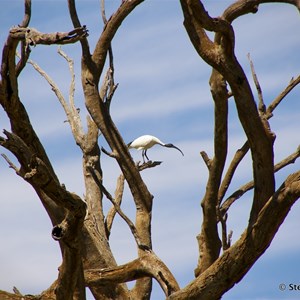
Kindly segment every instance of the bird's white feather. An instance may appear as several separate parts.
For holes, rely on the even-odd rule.
[[[142,136],[141,136],[136,139],[129,144],[129,148],[134,148],[138,150],[146,150],[150,148],[156,144],[164,145],[164,143],[158,139],[158,138],[151,135],[144,135]]]

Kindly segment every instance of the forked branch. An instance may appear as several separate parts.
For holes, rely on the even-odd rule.
[[[46,194],[62,211],[66,212],[65,218],[61,223],[54,226],[52,233],[52,237],[63,242],[63,262],[60,268],[56,289],[56,300],[72,300],[74,290],[82,271],[80,234],[86,212],[86,204],[79,196],[66,190],[59,182],[56,177],[53,177],[47,166],[26,144],[21,138],[14,134],[5,131],[6,138],[0,137],[0,144],[14,154],[18,159],[21,165],[20,170],[12,166],[10,162],[10,166],[14,168],[19,176],[31,184],[38,194]]]
[[[254,188],[254,183],[255,182],[251,181],[242,186],[228,197],[223,203],[221,206],[220,210],[222,215],[225,215],[229,209],[232,204],[241,197],[248,191]],[[296,159],[299,158],[300,154],[300,146],[299,146],[296,151],[278,163],[274,166],[274,173],[275,173],[287,166],[287,165],[295,163]]]
[[[222,184],[219,191],[219,203],[221,203],[227,191],[236,170],[239,164],[245,156],[249,150],[249,144],[247,140],[242,147],[237,150],[231,162],[223,179]],[[281,102],[300,82],[300,76],[296,77],[298,78],[293,78],[288,85],[272,102],[267,108],[265,114],[262,116],[268,119],[273,118],[273,113],[276,108]],[[226,200],[233,199],[232,196],[235,195],[239,197],[245,192],[252,188],[253,182],[252,182],[245,185]],[[289,163],[293,163],[293,158],[297,153],[298,149],[295,153],[288,157],[282,161],[292,161]],[[274,167],[275,172],[280,169],[279,167],[280,163]]]
[[[112,283],[119,283],[126,282],[143,278],[148,277],[155,278],[162,288],[166,296],[169,296],[180,289],[178,284],[176,280],[170,271],[162,261],[151,251],[144,251],[143,255],[136,259],[124,265],[119,266],[115,268],[110,269],[90,270],[85,271],[85,277],[89,285],[100,285]]]
[[[199,300],[214,299],[220,299],[222,295],[240,281],[245,274],[265,251],[269,246],[280,226],[285,219],[294,203],[300,198],[300,171],[299,171],[287,177],[285,181],[271,198],[267,202],[259,213],[256,223],[250,228],[246,229],[238,241],[222,254],[218,260],[208,269],[184,288],[168,297],[167,300],[195,299]]]
[[[31,60],[28,61],[39,74],[47,81],[63,108],[67,117],[67,120],[70,125],[74,138],[76,142],[82,149],[84,148],[85,136],[80,118],[79,111],[76,109],[74,101],[75,81],[75,77],[73,67],[73,61],[59,48],[58,53],[67,60],[69,66],[71,77],[70,89],[69,98],[69,104],[66,100],[58,86],[55,82],[38,64]]]
[[[93,168],[89,168],[90,171],[95,181],[99,186],[102,192],[113,205],[116,211],[125,222],[126,222],[130,229],[133,236],[134,237],[138,247],[141,249],[149,249],[149,247],[148,246],[143,244],[140,237],[134,224],[126,215],[121,209],[119,201],[116,201],[103,185],[100,178],[98,177],[96,172]]]

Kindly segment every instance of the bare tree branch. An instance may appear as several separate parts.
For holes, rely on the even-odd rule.
[[[87,134],[84,134],[78,110],[76,109],[74,99],[75,81],[73,67],[73,61],[59,48],[59,53],[68,61],[71,76],[71,80],[69,98],[69,105],[64,98],[58,87],[52,79],[36,64],[30,61],[38,72],[47,80],[60,101],[66,113],[75,141],[82,149],[84,158],[83,161],[84,177],[86,184],[86,199],[88,208],[89,221],[85,222],[84,231],[85,239],[89,241],[88,245],[93,245],[86,250],[89,251],[95,251],[95,244],[99,243],[102,239],[95,240],[94,237],[99,235],[99,231],[105,233],[105,230],[101,229],[101,223],[103,229],[104,229],[102,205],[101,203],[102,195],[97,184],[91,180],[91,174],[87,171],[87,167],[97,170],[97,172],[101,173],[101,168],[99,162],[100,153],[98,143],[98,128],[90,118],[87,118],[88,128]],[[116,264],[113,258],[111,251],[106,243],[97,246],[101,252],[97,258],[97,264],[104,266],[113,266]],[[54,235],[58,240],[57,234],[61,234],[65,231],[63,225],[55,226]],[[118,290],[124,296],[126,293],[121,286],[112,293],[110,297],[117,297]],[[93,292],[102,295],[107,292],[102,288],[93,288]],[[94,198],[96,194],[98,197]]]
[[[236,283],[240,281],[245,274],[269,246],[277,231],[289,212],[294,203],[300,198],[300,171],[290,175],[271,198],[267,202],[259,214],[256,223],[250,228],[246,229],[239,240],[226,251],[223,254],[212,266],[181,290],[170,295],[167,300],[195,299],[199,300],[214,299],[218,299]]]
[[[136,162],[138,163],[136,165],[139,171],[142,171],[149,168],[153,168],[160,165],[163,162],[161,161],[147,161],[147,162],[140,164],[140,162]]]
[[[115,152],[111,152],[107,151],[104,147],[101,147],[101,151],[107,155],[112,158],[117,158],[117,153]]]
[[[104,65],[106,58],[107,53],[111,46],[111,41],[119,28],[122,22],[134,9],[134,8],[144,1],[142,0],[133,0],[131,1],[123,1],[119,8],[110,18],[106,23],[103,31],[97,43],[93,54],[92,55],[92,60],[96,68],[96,82],[98,82],[103,70]]]
[[[102,19],[104,26],[107,22],[107,20],[105,10],[105,0],[101,0],[101,13]]]
[[[107,198],[113,204],[116,211],[125,222],[126,222],[130,229],[133,236],[134,237],[138,247],[141,249],[150,249],[146,246],[148,245],[143,245],[140,238],[136,228],[133,223],[123,212],[118,202],[119,201],[116,201],[106,189],[103,185],[101,181],[93,169],[90,169],[93,175],[95,180],[100,187],[102,191]]]
[[[249,149],[249,145],[247,141],[246,141],[244,145],[239,149],[238,149],[229,166],[227,172],[224,177],[221,187],[219,191],[219,203],[221,203],[223,198],[226,193],[229,186],[234,175],[235,171],[239,164],[247,153]],[[292,79],[289,84],[273,101],[268,107],[266,111],[265,116],[268,120],[269,119],[273,116],[273,113],[275,109],[282,100],[287,96],[290,91],[300,83],[300,77],[299,75],[296,79]],[[248,191],[248,184],[246,184],[245,187],[246,191]],[[274,166],[275,170],[279,167]]]
[[[200,235],[197,236],[199,247],[199,258],[198,265],[195,271],[195,275],[197,276],[207,268],[219,257],[221,246],[221,242],[218,231],[218,214],[217,210],[218,198],[218,192],[225,163],[227,154],[228,132],[227,126],[228,122],[228,92],[224,78],[219,72],[214,69],[210,79],[210,86],[215,108],[214,117],[215,117],[214,138],[214,156],[209,165],[209,176],[205,195],[201,203],[203,214],[203,220]]]
[[[253,79],[258,93],[258,109],[261,115],[265,115],[266,111],[266,107],[264,103],[262,91],[261,87],[258,80],[257,75],[255,71],[254,65],[252,59],[251,61],[250,53],[248,53],[248,59],[250,63],[251,70]]]
[[[54,297],[52,293],[52,295],[40,295],[36,296],[30,295],[25,295],[14,293],[10,293],[5,291],[1,291],[0,289],[0,296],[1,300],[54,300],[55,298],[55,294]]]
[[[107,54],[113,38],[119,27],[124,20],[142,0],[123,1],[119,8],[110,18],[104,28],[103,32],[99,38],[94,51],[91,57],[87,55],[83,43],[82,50],[82,81],[85,98],[85,103],[88,111],[109,145],[112,153],[114,153],[116,159],[132,193],[136,208],[136,217],[135,226],[141,240],[141,244],[150,248],[152,247],[151,234],[151,218],[153,197],[142,179],[140,174],[133,161],[127,147],[111,117],[107,106],[99,96],[99,80],[103,70]],[[151,279],[146,278],[137,281],[135,286],[131,292],[133,298],[138,297],[141,299],[149,299],[152,287]],[[139,249],[138,253],[141,255],[143,251]],[[77,24],[73,20],[74,27]]]
[[[254,222],[260,209],[273,193],[275,188],[273,172],[273,137],[271,133],[259,116],[248,80],[236,58],[233,52],[234,46],[234,40],[231,33],[232,28],[229,22],[222,23],[224,28],[220,29],[218,22],[214,22],[215,20],[208,15],[200,1],[193,0],[181,1],[185,19],[185,27],[198,54],[214,68],[218,70],[229,84],[234,96],[239,118],[249,141],[253,162],[253,169],[255,185],[253,204],[251,212],[250,225]],[[216,35],[215,44],[221,46],[222,51],[219,51],[218,59],[214,56],[207,56],[205,52],[213,52],[212,47],[198,41],[205,41],[204,33],[204,29],[216,31]],[[206,16],[201,19],[198,18],[202,15]],[[263,167],[260,166],[262,161],[264,161]]]
[[[300,76],[299,76],[294,79],[295,78],[292,78],[288,85],[273,101],[269,106],[267,109],[266,114],[267,118],[271,118],[275,109],[281,102],[293,89],[295,87],[300,83]]]
[[[82,124],[80,118],[79,113],[74,104],[75,77],[73,67],[73,61],[67,57],[67,56],[60,48],[59,54],[65,58],[68,62],[71,76],[70,91],[69,96],[69,100],[70,106],[67,102],[59,88],[52,78],[36,63],[31,60],[28,61],[41,76],[48,82],[51,87],[52,91],[54,92],[63,108],[67,117],[68,122],[70,125],[74,138],[79,146],[83,148],[84,146],[85,136],[83,130]]]
[[[135,226],[141,240],[141,244],[150,248],[152,247],[151,236],[151,221],[152,201],[153,197],[147,188],[141,177],[139,172],[134,163],[131,157],[127,147],[113,121],[105,104],[99,95],[98,85],[100,76],[102,73],[108,49],[111,41],[122,22],[137,5],[143,1],[140,0],[123,2],[117,11],[108,21],[98,41],[92,57],[86,57],[83,48],[82,80],[86,106],[93,120],[96,124],[108,143],[127,181],[135,202],[136,208],[136,222]],[[138,280],[136,286],[132,292],[133,294],[140,295],[148,299],[151,291],[151,280]]]
[[[228,216],[226,212],[223,216],[222,214],[219,208],[220,207],[217,207],[218,219],[218,220],[221,224],[222,232],[222,247],[223,251],[228,250],[226,249],[230,248],[231,244],[232,231],[230,231],[228,235],[227,230],[227,218]]]
[[[297,0],[238,0],[228,7],[224,12],[222,16],[226,20],[231,23],[240,16],[251,13],[256,13],[258,10],[260,4],[269,3],[285,3],[293,5],[298,8],[299,11],[300,9],[300,2]]]
[[[114,93],[118,86],[118,84],[115,85],[114,78],[114,72],[113,53],[111,43],[108,48],[109,60],[109,68],[107,71],[103,84],[101,88],[100,95],[104,102],[106,102],[108,110],[109,110],[111,101],[113,97]],[[106,27],[107,22],[108,22],[106,17],[105,8],[105,1],[101,0],[101,13],[103,22]]]
[[[202,158],[206,165],[209,171],[210,167],[211,169],[211,164],[212,162],[208,155],[205,151],[201,151],[200,154],[202,157]]]
[[[125,179],[123,175],[124,174],[120,174],[117,180],[117,185],[115,193],[115,202],[118,208],[119,207],[120,207],[122,200],[124,188],[124,183]],[[113,206],[109,211],[106,218],[105,222],[107,237],[109,238],[111,231],[112,226],[114,218],[117,212],[115,205],[113,205]]]
[[[218,203],[220,204],[227,191],[229,187],[237,167],[247,153],[249,149],[249,145],[246,141],[243,146],[239,149],[236,152],[231,162],[223,179],[221,186],[219,190],[218,199]]]
[[[82,27],[82,26],[78,17],[76,9],[75,0],[68,0],[68,5],[69,9],[70,17],[72,21],[74,28],[78,28]],[[90,53],[89,46],[87,38],[87,36],[86,36],[81,39],[80,38],[81,47],[82,45],[83,56],[84,56],[86,61],[90,61]]]
[[[2,154],[0,155],[5,159],[9,166],[11,168],[18,174],[20,171],[15,165],[7,156],[8,155]],[[0,139],[0,144],[1,142],[1,137]]]
[[[28,26],[30,22],[31,16],[31,0],[25,0],[24,3],[24,17],[20,25],[19,26],[24,28]]]
[[[232,194],[225,200],[221,206],[221,211],[222,215],[226,214],[232,204],[248,191],[252,189],[254,187],[254,183],[255,182],[251,181],[246,184],[242,186]],[[278,163],[274,166],[274,173],[278,172],[280,170],[290,164],[294,163],[296,160],[300,155],[300,146],[299,146],[296,151]]]
[[[68,56],[62,49],[60,46],[58,49],[59,56],[60,55],[67,61],[69,68],[71,79],[71,81],[69,91],[69,101],[71,108],[73,111],[77,111],[77,109],[75,106],[74,100],[75,88],[75,79],[74,64],[73,60],[70,58]]]
[[[65,246],[63,249],[63,262],[60,268],[59,277],[57,282],[56,291],[57,300],[69,300],[73,299],[73,295],[79,276],[82,271],[80,234],[86,212],[86,204],[80,197],[73,193],[68,192],[57,180],[48,169],[46,164],[32,152],[30,148],[25,144],[23,140],[16,135],[5,131],[7,139],[1,138],[0,141],[1,145],[13,153],[18,159],[21,164],[20,170],[17,170],[17,174],[30,183],[37,191],[42,190],[58,206],[67,211],[65,218],[62,222],[53,228],[52,234],[55,239],[63,242]],[[80,287],[84,290],[84,286]]]
[[[27,46],[35,46],[38,44],[46,45],[59,44],[67,44],[74,43],[87,36],[88,32],[85,26],[74,29],[68,32],[43,33],[42,33],[33,28],[29,28],[15,27],[10,30],[10,36],[15,39],[25,41]]]
[[[124,186],[124,181],[125,179],[122,173],[118,178],[117,182],[117,186],[115,192],[115,199],[114,201],[116,202],[117,206],[120,206],[122,201]],[[117,213],[115,205],[113,205],[109,211],[106,218],[105,222],[107,235],[109,237],[111,230],[113,221],[116,214]],[[137,166],[140,172],[148,168],[152,168],[157,166],[161,164],[161,162],[160,161],[156,161],[152,162],[153,161],[149,161],[145,163],[144,162],[141,166],[138,161]]]
[[[30,47],[27,46],[25,41],[21,41],[21,58],[18,63],[16,69],[16,75],[19,76],[19,75],[25,66],[30,54]],[[23,20],[19,27],[26,28],[29,24],[31,17],[31,0],[25,0],[25,12]]]
[[[151,277],[155,278],[162,288],[166,296],[170,295],[179,289],[178,283],[169,270],[161,260],[155,255],[153,251],[144,251],[142,255],[138,258],[133,261],[126,264],[117,267],[112,269],[88,270],[85,273],[85,277],[88,282],[92,285],[107,284],[111,282],[126,282],[146,277]]]
[[[63,207],[68,210],[72,211],[73,214],[81,217],[85,217],[85,202],[78,196],[72,193],[70,193],[64,188],[60,184],[56,177],[53,177],[47,166],[25,143],[21,138],[16,135],[5,130],[4,133],[7,137],[6,139],[1,136],[0,141],[1,145],[13,153],[18,159],[21,164],[21,168],[18,171],[18,175],[22,177],[34,186],[43,189],[58,205]]]

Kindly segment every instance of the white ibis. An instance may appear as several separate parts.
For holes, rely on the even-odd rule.
[[[129,149],[130,148],[134,148],[138,150],[142,150],[142,156],[144,163],[145,161],[145,156],[149,162],[149,159],[147,155],[147,150],[157,144],[168,148],[174,148],[181,152],[182,155],[184,155],[182,151],[177,147],[170,143],[166,144],[164,143],[156,137],[151,135],[145,135],[141,136],[136,139],[128,144]]]

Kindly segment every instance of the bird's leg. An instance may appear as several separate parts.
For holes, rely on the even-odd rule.
[[[143,163],[145,163],[145,149],[143,149],[142,152]]]
[[[150,160],[147,155],[147,153],[146,155],[147,150],[147,149],[143,151],[145,151],[144,154],[146,157],[149,162]]]

